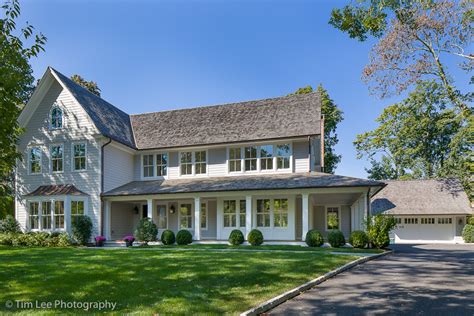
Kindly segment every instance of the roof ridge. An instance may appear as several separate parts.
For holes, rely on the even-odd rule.
[[[313,90],[313,92],[302,94],[296,94],[276,97],[268,98],[264,98],[244,101],[238,102],[232,102],[220,104],[207,105],[197,106],[187,108],[175,109],[159,111],[154,111],[134,114],[130,114],[131,118],[133,116],[149,115],[150,114],[161,113],[174,112],[190,110],[197,109],[201,109],[219,107],[231,106],[240,105],[245,105],[246,103],[263,102],[273,100],[278,100],[296,98],[311,97],[309,96],[315,95],[319,96],[319,92]]]

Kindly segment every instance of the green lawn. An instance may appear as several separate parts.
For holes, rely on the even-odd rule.
[[[161,313],[206,313],[217,314],[228,313],[237,314],[283,292],[355,259],[355,256],[335,255],[325,251],[311,251],[297,252],[285,251],[265,252],[207,251],[199,250],[179,251],[147,249],[92,249],[70,248],[61,249],[47,248],[16,248],[0,247],[0,314],[7,311],[29,314],[34,310],[16,309],[7,309],[4,304],[8,300],[50,302],[57,300],[72,301],[102,301],[106,300],[118,303],[115,311],[121,314],[133,312],[142,314]],[[43,313],[57,313],[59,309],[47,309]],[[61,312],[77,313],[81,310],[61,310]]]

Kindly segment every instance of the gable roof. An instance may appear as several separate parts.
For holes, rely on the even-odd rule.
[[[54,74],[74,97],[84,109],[92,120],[94,124],[101,134],[127,146],[132,148],[136,148],[135,144],[129,115],[101,98],[97,96],[54,69],[50,67],[51,72]]]
[[[387,186],[378,193],[372,200],[372,213],[376,214],[381,213],[396,215],[437,215],[460,214],[472,214],[473,210],[471,209],[469,200],[459,180],[455,179],[433,179],[431,180],[386,181]]]
[[[179,179],[163,180],[141,181],[134,181],[104,193],[103,196],[141,195],[156,194],[195,193],[196,192],[217,192],[232,191],[255,190],[295,189],[314,188],[362,187],[384,187],[384,182],[316,172],[301,173],[275,174],[237,177],[223,177],[192,179]]]
[[[133,115],[131,115],[132,126],[134,131],[136,144],[139,149],[153,149],[215,144],[250,141],[279,139],[320,134],[321,128],[321,103],[319,94],[316,92],[307,94],[220,105]]]
[[[66,185],[46,185],[40,186],[35,190],[25,195],[26,196],[45,196],[66,195],[72,195],[77,196],[88,195],[78,189],[73,185],[69,184],[64,184]]]

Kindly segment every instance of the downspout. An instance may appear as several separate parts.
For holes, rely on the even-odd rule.
[[[371,209],[370,211],[371,206],[370,195],[370,186],[367,192],[367,196],[366,201],[367,205],[366,209],[367,207],[367,213],[366,215],[368,220],[371,214]]]
[[[102,193],[104,192],[104,160],[105,162],[104,155],[104,148],[113,141],[110,137],[109,139],[106,143],[101,146],[101,186],[100,190],[101,204],[101,212],[100,216],[101,220],[100,235],[103,235],[104,231],[104,212],[103,214],[104,205],[102,197]]]

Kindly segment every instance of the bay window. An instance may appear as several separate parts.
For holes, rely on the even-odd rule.
[[[64,219],[65,214],[64,211],[64,201],[63,201],[58,200],[54,201],[54,224],[55,229],[64,229],[65,227],[64,223],[65,223]]]
[[[73,201],[75,200],[71,201],[71,222],[77,222],[77,218],[80,216],[84,215],[84,201]]]
[[[76,143],[78,144],[73,144],[73,171],[77,171],[86,170],[86,144],[84,143]]]
[[[50,152],[52,172],[62,172],[64,168],[64,156],[63,145],[54,145],[50,147]]]
[[[41,213],[42,219],[42,229],[52,229],[52,205],[51,201],[43,201],[42,204],[42,209]]]
[[[29,205],[29,228],[32,229],[39,229],[39,220],[40,216],[39,209],[39,202],[30,202]]]
[[[270,227],[270,199],[257,199],[257,227]]]

